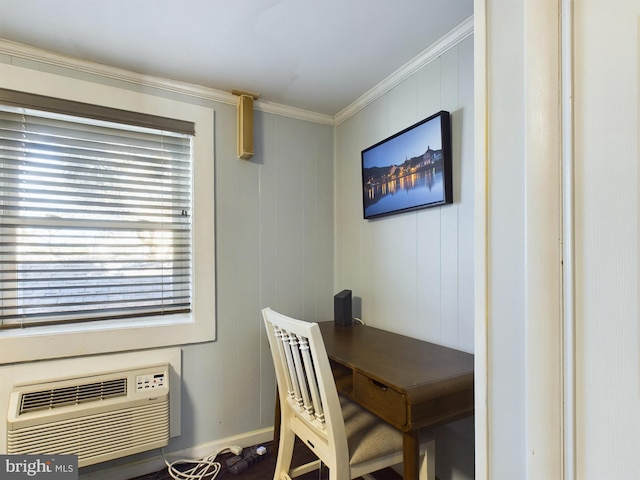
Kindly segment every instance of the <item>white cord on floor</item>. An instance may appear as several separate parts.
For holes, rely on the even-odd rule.
[[[162,455],[168,470],[169,475],[176,480],[203,480],[206,478],[213,480],[217,477],[221,469],[221,464],[215,461],[217,455],[233,451],[235,453],[239,447],[225,447],[225,448],[200,460],[181,459],[170,462],[166,459],[163,449]],[[177,469],[176,466],[181,465],[190,465],[194,465],[190,469],[183,471]]]

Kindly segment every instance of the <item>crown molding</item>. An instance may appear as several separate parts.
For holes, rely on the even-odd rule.
[[[0,54],[98,76],[202,99],[236,106],[237,98],[230,92],[164,78],[140,74],[126,70],[97,63],[66,56],[34,47],[6,40],[0,38]],[[410,61],[344,109],[334,116],[322,114],[259,99],[253,104],[256,110],[310,122],[334,126],[338,125],[393,88],[404,80],[460,42],[473,34],[474,18],[471,16]]]
[[[154,88],[170,92],[215,102],[232,105],[237,105],[237,97],[230,92],[164,78],[141,74],[122,69],[59,54],[34,47],[2,39],[0,39],[0,54],[66,69],[142,86]],[[334,117],[258,99],[253,105],[256,110],[321,124],[334,125]]]
[[[369,104],[383,95],[426,65],[440,56],[454,46],[473,34],[474,26],[474,17],[472,15],[433,44],[363,95],[350,105],[334,116],[334,124],[338,125],[352,116]]]
[[[257,105],[257,109],[266,112],[279,115],[326,125],[335,126],[334,117],[331,115],[323,114],[271,102],[264,100],[257,100],[255,105]]]

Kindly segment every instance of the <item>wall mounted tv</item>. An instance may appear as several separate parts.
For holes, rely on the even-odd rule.
[[[364,219],[370,219],[382,216],[452,203],[453,199],[452,184],[452,152],[450,112],[441,111],[361,151]]]

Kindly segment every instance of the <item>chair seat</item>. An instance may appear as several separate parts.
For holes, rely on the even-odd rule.
[[[381,420],[371,413],[340,394],[339,398],[342,409],[350,455],[349,463],[353,466],[402,451],[403,440],[401,432]]]

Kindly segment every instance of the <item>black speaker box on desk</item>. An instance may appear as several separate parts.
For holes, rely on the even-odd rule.
[[[334,321],[336,325],[343,326],[351,326],[353,322],[352,313],[352,290],[343,290],[334,296]]]

